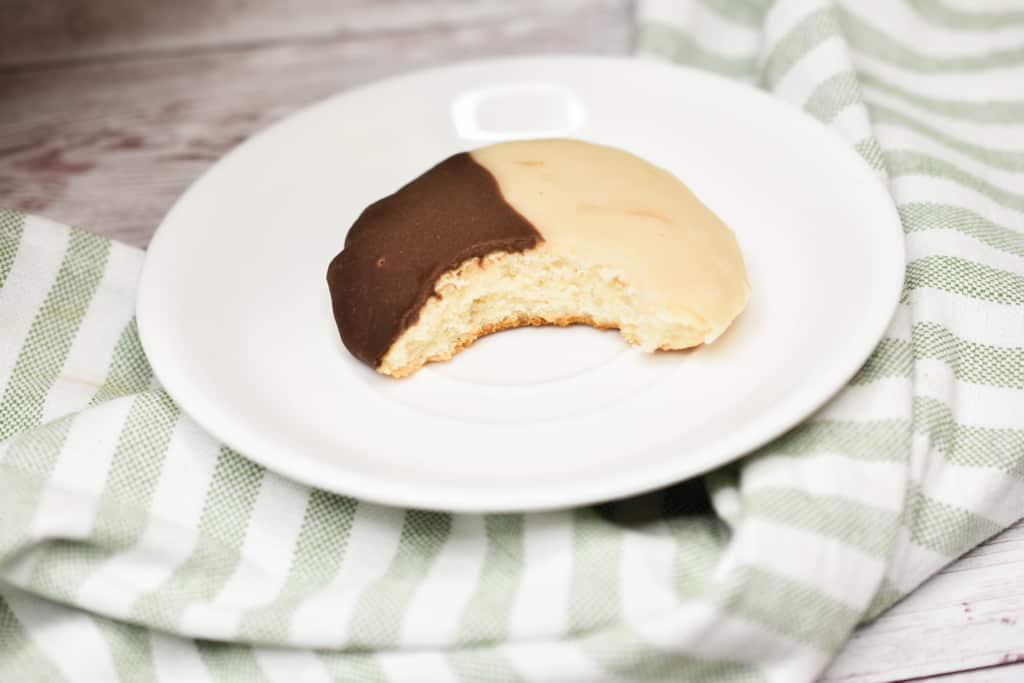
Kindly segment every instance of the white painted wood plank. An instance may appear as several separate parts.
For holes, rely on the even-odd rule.
[[[913,683],[1021,683],[1024,679],[1024,664],[1011,664],[991,668],[987,668],[920,679],[916,679]]]
[[[178,0],[164,3],[130,0],[3,0],[0,4],[0,66],[52,63],[159,52],[180,52],[296,41],[311,43],[389,35],[407,38],[450,30],[471,30],[478,28],[520,35],[536,34],[555,17],[579,17],[586,13],[602,16],[621,13],[630,0],[518,0],[509,3],[504,0],[339,0],[304,0],[295,3],[278,0]]]
[[[988,681],[997,669],[983,668],[1024,662],[1024,522],[1018,524],[976,549],[932,578],[907,598],[872,623],[859,629],[822,678],[822,683],[878,683],[921,678],[962,671],[962,681]]]

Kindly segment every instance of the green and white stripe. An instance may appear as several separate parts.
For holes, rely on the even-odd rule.
[[[603,508],[524,515],[458,516],[382,507],[301,486],[265,471],[206,435],[154,383],[131,316],[142,252],[37,218],[0,210],[0,679],[54,681],[700,681],[810,681],[860,622],[878,614],[952,559],[1024,516],[1024,99],[1015,86],[1024,79],[1024,10],[987,11],[955,0],[911,0],[872,4],[809,0],[641,0],[637,32],[639,52],[757,83],[833,128],[887,180],[903,222],[908,250],[906,288],[886,337],[848,387],[811,419],[749,457],[707,478],[710,509],[693,483]]]

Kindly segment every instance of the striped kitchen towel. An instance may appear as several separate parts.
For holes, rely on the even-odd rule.
[[[1024,89],[1024,11],[987,11],[966,0],[861,2],[810,0],[642,0],[637,41],[643,54],[713,70],[768,89],[831,126],[887,180],[902,217],[908,250],[905,294],[886,337],[852,383],[813,418],[755,454],[707,478],[619,504],[543,514],[455,515],[381,507],[302,486],[262,469],[204,434],[155,382],[139,344],[132,312],[142,252],[40,218],[0,211],[0,681],[581,681],[811,681],[859,623],[879,613],[949,561],[1024,516]]]

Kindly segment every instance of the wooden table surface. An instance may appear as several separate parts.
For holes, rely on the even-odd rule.
[[[631,0],[344,0],[305,0],[300,4],[275,0],[179,0],[173,3],[147,3],[134,0],[0,0],[0,206],[20,208],[143,247],[172,201],[218,157],[257,130],[296,109],[354,85],[413,68],[481,56],[530,53],[587,52],[623,54],[631,50]],[[822,679],[829,682],[934,681],[965,683],[1024,681],[1024,524],[1019,524],[945,569],[902,603],[857,632]]]

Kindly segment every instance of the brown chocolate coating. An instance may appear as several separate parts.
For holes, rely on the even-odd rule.
[[[439,276],[473,257],[481,257],[496,251],[521,252],[543,241],[539,231],[506,202],[494,177],[468,153],[459,153],[445,160],[392,194],[368,206],[350,228],[342,251],[330,262],[327,275],[335,320],[344,345],[353,355],[376,369],[395,340],[418,319],[420,309],[432,294]]]

